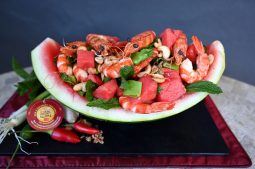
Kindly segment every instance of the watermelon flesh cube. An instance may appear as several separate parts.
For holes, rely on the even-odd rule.
[[[182,33],[182,31],[180,30],[174,30],[170,28],[168,28],[164,30],[160,35],[160,37],[162,41],[162,45],[166,46],[170,49],[172,49],[173,46],[175,42],[179,37]]]
[[[118,87],[117,83],[115,79],[111,80],[98,87],[93,93],[93,96],[99,99],[109,100],[112,99],[117,91]]]
[[[156,98],[157,90],[157,86],[158,86],[156,82],[151,78],[152,77],[148,75],[141,77],[139,81],[143,82],[142,83],[142,89],[140,97],[142,102],[145,103],[149,103],[154,99]]]
[[[96,75],[92,74],[88,75],[88,78],[86,79],[90,80],[100,86],[100,85],[104,84],[103,83],[100,77]]]
[[[185,88],[183,84],[179,75],[179,71],[165,68],[164,70],[164,74],[167,79],[166,80],[166,81],[160,84],[161,91],[160,92],[158,95],[157,99],[158,101],[167,102],[173,102],[175,101],[185,94],[186,92]]]
[[[95,63],[94,58],[95,60],[94,52],[90,51],[82,50],[78,50],[77,53],[77,65],[78,67],[83,69],[86,70],[89,68],[93,68],[95,67]]]

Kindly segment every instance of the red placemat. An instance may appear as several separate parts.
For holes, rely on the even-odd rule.
[[[204,101],[206,106],[222,136],[224,140],[230,151],[229,155],[219,156],[166,156],[144,157],[140,156],[134,157],[101,156],[100,157],[94,156],[89,157],[71,156],[64,156],[66,157],[58,156],[53,157],[43,156],[17,156],[13,161],[11,166],[18,168],[38,168],[47,167],[51,168],[70,167],[134,167],[248,167],[252,164],[251,160],[243,148],[227,125],[209,95]],[[7,117],[9,113],[17,109],[26,102],[28,96],[18,96],[16,92],[0,110],[1,117]],[[6,156],[0,156],[0,167],[2,168],[7,166],[10,157]]]

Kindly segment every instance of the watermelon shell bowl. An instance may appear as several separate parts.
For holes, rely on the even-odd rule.
[[[117,122],[143,122],[156,120],[168,117],[182,112],[187,109],[188,109],[204,99],[209,94],[206,92],[186,92],[179,97],[172,101],[172,108],[158,112],[144,113],[139,113],[118,107],[107,109],[96,107],[87,106],[88,101],[82,96],[75,91],[71,85],[63,81],[60,76],[59,69],[56,63],[56,58],[60,53],[62,46],[54,40],[50,38],[47,38],[37,46],[31,53],[33,69],[37,77],[46,90],[60,102],[83,115],[102,120]],[[213,55],[214,57],[213,61],[210,65],[206,74],[202,79],[204,81],[209,81],[215,84],[217,84],[223,74],[225,67],[225,53],[223,45],[220,41],[215,41],[205,47],[207,55]],[[181,43],[180,49],[187,50],[187,41],[183,43],[181,36],[185,35],[181,31],[168,28],[160,35],[160,39],[162,42],[162,46],[167,46],[171,52],[171,56],[177,62],[174,49],[179,47],[177,43]],[[141,38],[142,33],[132,38],[130,42],[126,42],[124,48],[124,57],[129,57],[126,55],[132,55],[132,53],[139,52],[143,47],[143,43],[155,43],[155,37],[152,41],[146,42],[146,36]],[[87,39],[89,35],[93,35],[101,40],[108,36],[92,34],[88,34]],[[138,48],[135,52],[130,50],[127,52],[128,45],[133,45],[134,48]],[[95,55],[97,55],[97,46],[90,45],[94,48]],[[178,53],[181,54],[186,54],[186,50]],[[176,34],[176,31],[180,35],[179,38]],[[165,97],[172,97],[165,94]],[[137,42],[135,46],[133,43]],[[109,95],[106,92],[105,95]],[[177,91],[176,90],[178,96],[178,89]],[[166,52],[162,50],[161,52]],[[173,81],[172,85],[174,85]]]

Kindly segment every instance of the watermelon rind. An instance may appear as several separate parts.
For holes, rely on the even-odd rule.
[[[86,106],[87,102],[85,99],[75,92],[73,91],[72,87],[62,81],[59,76],[56,66],[54,63],[54,58],[58,55],[60,46],[57,42],[50,38],[46,38],[45,40],[34,49],[31,51],[32,65],[35,73],[39,80],[45,88],[47,90],[59,101],[65,105],[78,112],[86,116],[98,119],[114,122],[144,122],[156,120],[161,119],[175,115],[184,111],[195,105],[204,99],[209,93],[203,92],[199,92],[186,94],[181,98],[175,102],[175,105],[173,109],[161,112],[154,113],[148,114],[142,114],[126,111],[121,108],[115,108],[108,110],[103,109],[95,107],[90,107]],[[224,71],[225,67],[225,53],[223,45],[220,41],[213,41],[207,48],[208,53],[212,53],[215,57],[215,59],[209,70],[208,74],[205,79],[217,84],[219,81]]]

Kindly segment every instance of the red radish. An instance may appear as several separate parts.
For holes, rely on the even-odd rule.
[[[73,126],[74,129],[79,132],[89,134],[96,134],[100,132],[101,131],[97,129],[92,127],[85,123],[81,121],[74,123]]]
[[[164,30],[160,35],[160,37],[162,41],[162,45],[166,46],[170,49],[172,49],[173,44],[174,44],[177,39],[182,33],[182,31],[180,30],[174,30],[170,28],[168,28]]]
[[[87,76],[89,77],[87,79],[92,81],[98,85],[102,85],[103,83],[100,77],[96,75],[91,74]]]
[[[81,141],[79,137],[73,132],[69,130],[67,130],[63,128],[56,128],[54,129],[46,132],[49,134],[50,134],[52,139],[57,141],[71,143],[79,143]]]
[[[152,77],[148,75],[141,77],[139,81],[142,82],[142,87],[141,96],[140,94],[141,101],[145,103],[150,102],[154,99],[155,99],[157,92],[157,86],[158,86],[156,82],[151,78]]]
[[[118,87],[117,83],[115,79],[111,80],[98,87],[93,93],[93,96],[100,99],[109,100],[113,98],[118,88]]]
[[[186,93],[185,87],[184,86],[179,75],[179,71],[165,68],[164,70],[164,74],[166,78],[169,78],[164,82],[159,85],[161,89],[161,90],[157,97],[157,100],[161,102],[173,102],[178,99]]]
[[[190,46],[189,44],[186,55],[189,60],[194,64],[196,63],[196,60],[197,52],[194,45],[192,43]]]
[[[83,69],[85,70],[89,68],[94,68],[95,66],[95,64],[94,57],[95,59],[94,52],[90,51],[82,50],[77,50],[77,65],[78,67]]]

